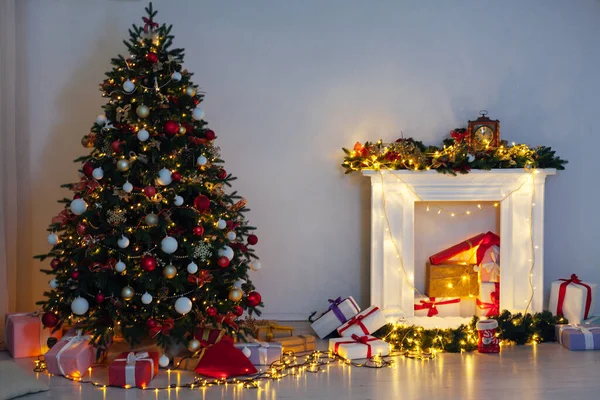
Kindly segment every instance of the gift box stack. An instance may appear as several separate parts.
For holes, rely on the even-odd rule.
[[[460,316],[461,302],[467,299],[475,298],[477,306],[477,315],[491,317],[499,314],[500,257],[500,240],[499,236],[491,232],[479,234],[440,252],[430,257],[426,265],[426,296],[420,295],[415,296],[415,302],[414,306],[415,316],[439,317],[454,316]],[[475,259],[471,258],[468,262],[449,262],[452,258],[475,251]]]

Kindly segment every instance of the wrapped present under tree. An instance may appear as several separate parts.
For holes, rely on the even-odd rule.
[[[582,281],[573,273],[569,279],[562,279],[552,282],[550,296],[549,309],[554,315],[563,316],[572,324],[579,324],[593,315],[597,292],[597,284]]]

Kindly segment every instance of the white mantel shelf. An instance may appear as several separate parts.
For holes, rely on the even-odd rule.
[[[382,306],[388,320],[413,316],[414,292],[411,285],[414,280],[415,267],[414,262],[414,203],[418,201],[502,201],[500,205],[501,271],[500,294],[500,308],[523,313],[531,295],[529,281],[532,259],[536,259],[531,275],[531,281],[534,288],[533,298],[528,311],[538,312],[543,310],[543,235],[545,178],[556,173],[556,169],[538,169],[532,172],[521,169],[496,169],[491,171],[473,170],[466,174],[448,175],[432,170],[427,171],[389,170],[363,170],[362,174],[369,177],[372,183],[371,218],[371,303]],[[387,201],[387,215],[390,222],[391,233],[400,250],[407,278],[403,273],[384,218],[383,192]],[[533,237],[533,250],[529,237]],[[530,224],[529,219],[532,215],[534,221]]]

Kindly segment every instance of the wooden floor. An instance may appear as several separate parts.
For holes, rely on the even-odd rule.
[[[48,392],[23,397],[30,400],[53,399],[111,399],[255,399],[259,400],[282,399],[492,399],[600,399],[600,351],[572,352],[554,343],[533,346],[515,346],[504,348],[500,355],[487,355],[475,353],[455,354],[442,354],[433,360],[426,361],[398,358],[395,367],[376,370],[335,364],[328,366],[325,372],[286,378],[279,381],[262,381],[260,389],[242,389],[230,386],[191,390],[187,389],[157,392],[132,389],[127,390],[114,388],[102,389],[71,382],[61,377],[50,377],[46,374],[39,374],[39,379],[49,382],[52,389]],[[191,380],[192,372],[172,373],[170,382]],[[167,384],[168,374],[162,369],[160,373],[153,381],[154,385]],[[17,360],[24,369],[31,370],[33,364],[31,359]],[[318,343],[321,349],[326,349],[326,341]],[[0,359],[8,357],[6,353],[0,353]]]

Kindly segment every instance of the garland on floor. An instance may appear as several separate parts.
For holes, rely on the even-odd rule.
[[[357,142],[352,150],[344,148],[345,156],[342,166],[346,169],[346,174],[366,169],[371,170],[427,170],[434,169],[441,173],[456,175],[457,173],[466,174],[472,169],[488,170],[493,169],[520,168],[530,169],[539,168],[555,168],[562,171],[568,162],[555,155],[551,147],[541,146],[533,148],[525,144],[516,144],[508,145],[507,141],[502,141],[499,147],[479,151],[475,151],[469,147],[464,139],[464,128],[451,131],[451,137],[444,140],[442,147],[426,146],[419,140],[401,138],[392,143],[383,144],[382,139],[375,143],[367,142],[363,144]]]
[[[392,345],[394,350],[409,352],[421,352],[434,354],[438,352],[451,352],[451,353],[472,351],[477,349],[478,337],[476,326],[478,319],[475,315],[469,325],[462,325],[454,329],[427,329],[417,326],[400,324],[388,324],[373,334]],[[501,340],[504,345],[511,344],[521,345],[530,343],[555,342],[555,325],[569,323],[562,317],[553,316],[549,311],[532,314],[512,314],[505,309],[499,316],[490,318],[498,321],[497,337]]]

